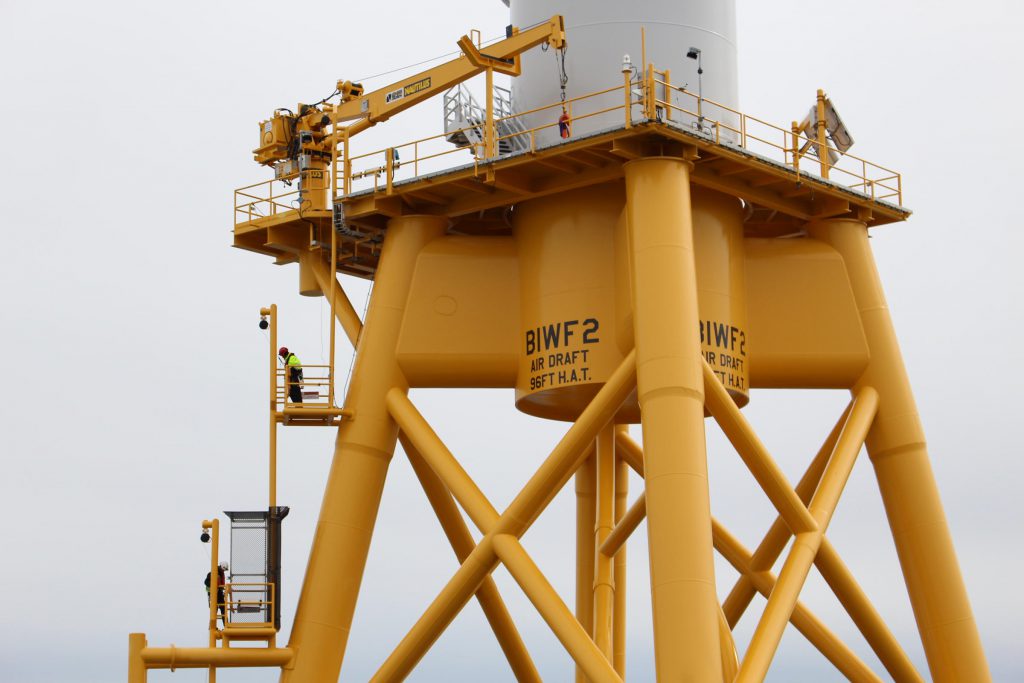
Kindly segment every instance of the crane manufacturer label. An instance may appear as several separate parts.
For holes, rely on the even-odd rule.
[[[431,87],[431,78],[428,77],[415,82],[387,93],[385,96],[385,103],[389,104],[403,98],[423,91]]]
[[[431,78],[427,77],[404,87],[404,96],[409,96],[427,89],[431,87]]]

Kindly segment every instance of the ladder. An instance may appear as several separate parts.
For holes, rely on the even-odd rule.
[[[479,105],[464,83],[459,84],[444,94],[444,128],[447,141],[461,148],[472,147],[476,156],[481,156],[484,145],[484,123],[487,117],[486,108]],[[529,146],[529,137],[525,132],[526,128],[521,120],[515,116],[512,105],[510,89],[494,85],[494,102],[495,132],[497,140],[497,155],[502,156],[526,150]]]

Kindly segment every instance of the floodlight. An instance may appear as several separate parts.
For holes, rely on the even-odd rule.
[[[701,53],[701,50],[695,47],[690,47],[686,55],[689,59],[698,59]]]
[[[830,100],[826,98],[825,103],[825,109],[826,127],[833,141],[840,152],[845,153],[854,143],[853,139],[845,125],[839,116],[834,104]]]
[[[841,153],[846,153],[854,143],[852,136],[840,117],[834,105],[829,98],[825,98],[825,126],[829,137],[835,145],[836,149]],[[807,119],[809,132],[808,137],[813,137],[818,125],[818,114],[816,106],[812,106]]]

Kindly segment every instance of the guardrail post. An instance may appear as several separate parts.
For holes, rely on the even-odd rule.
[[[795,171],[799,172],[800,146],[799,148],[800,132],[800,127],[797,121],[791,121],[791,128],[792,152],[792,165]]]
[[[386,186],[386,194],[390,195],[393,191],[394,155],[394,148],[388,147],[385,152],[386,157],[385,162]]]
[[[486,69],[486,110],[484,134],[484,155],[486,159],[492,159],[495,155],[495,134],[494,111],[494,99],[493,68]]]
[[[351,166],[349,144],[349,136],[347,128],[346,128],[343,135],[343,142],[344,146],[343,155],[343,189],[345,196],[351,193]]]
[[[631,81],[631,70],[624,68],[623,70],[625,101],[625,128],[628,129],[632,127],[632,104]]]
[[[825,95],[823,90],[819,89],[817,92],[817,136],[818,154],[821,173],[821,177],[825,179],[829,179],[829,150],[827,140],[827,127],[825,117]]]
[[[656,120],[656,105],[657,99],[655,90],[654,65],[648,65],[645,77],[646,81],[646,87],[644,88],[645,98],[645,115],[648,120]]]
[[[664,82],[664,89],[666,102],[665,111],[665,116],[666,120],[671,121],[673,120],[672,108],[671,85],[671,73],[669,69],[667,69],[663,72]]]

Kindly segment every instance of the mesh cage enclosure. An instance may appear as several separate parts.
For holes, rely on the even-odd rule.
[[[230,553],[230,571],[229,621],[236,624],[272,623],[274,615],[271,606],[272,598],[268,573],[268,511],[225,511],[231,522]]]

